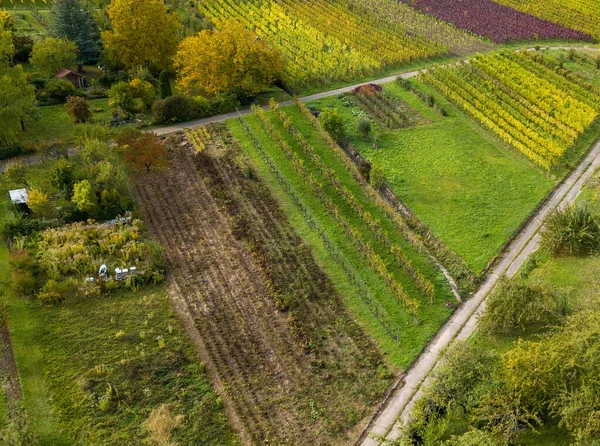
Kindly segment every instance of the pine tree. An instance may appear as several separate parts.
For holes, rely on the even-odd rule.
[[[78,0],[56,0],[51,9],[51,34],[56,37],[65,38],[77,44],[79,51],[79,63],[88,63],[97,61],[101,48],[99,28],[90,11]]]
[[[159,84],[160,94],[162,99],[166,99],[168,97],[172,96],[172,92],[171,85],[168,74],[166,71],[161,71],[159,77]]]

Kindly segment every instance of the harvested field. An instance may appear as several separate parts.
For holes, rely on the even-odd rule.
[[[196,344],[232,419],[247,444],[339,444],[347,441],[347,432],[365,417],[390,384],[392,377],[376,347],[349,317],[343,304],[329,280],[316,263],[309,249],[295,233],[264,185],[259,182],[224,127],[210,128],[214,141],[201,154],[195,154],[191,145],[182,135],[176,137],[171,151],[172,167],[167,171],[151,173],[137,179],[136,191],[148,226],[154,237],[162,243],[169,266],[169,293]]]

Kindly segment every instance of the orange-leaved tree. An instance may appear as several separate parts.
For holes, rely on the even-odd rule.
[[[149,132],[145,132],[138,136],[126,140],[120,147],[124,161],[134,169],[140,171],[145,171],[149,172],[152,168],[162,168],[168,166],[168,161],[166,148],[164,144],[155,133]]]
[[[181,26],[176,14],[169,12],[162,0],[112,0],[107,12],[112,24],[112,29],[101,34],[104,44],[110,58],[129,69],[142,66],[155,71],[167,70],[171,68],[172,60],[177,48]]]
[[[238,22],[227,22],[218,30],[203,30],[196,35],[185,39],[180,44],[174,63],[178,75],[177,80],[178,88],[189,95],[201,95],[210,96],[240,88],[251,96],[259,93],[279,77],[284,67],[284,59],[282,54]]]

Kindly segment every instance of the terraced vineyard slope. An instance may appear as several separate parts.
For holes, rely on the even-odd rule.
[[[223,126],[190,133],[195,148],[180,135],[172,152],[172,168],[164,172],[151,173],[138,181],[136,190],[151,232],[162,244],[169,264],[168,291],[195,342],[236,427],[241,431],[245,444],[329,444],[347,441],[346,433],[369,412],[385,391],[392,378],[379,351],[347,314],[341,298],[316,262],[308,248],[295,233],[277,204],[246,161]]]
[[[561,68],[543,56],[527,52],[506,52],[484,56],[476,56],[467,63],[432,69],[421,75],[421,79],[438,89],[457,105],[466,111],[501,139],[547,170],[558,164],[567,151],[594,121],[600,112],[600,89],[588,84],[567,70]]]

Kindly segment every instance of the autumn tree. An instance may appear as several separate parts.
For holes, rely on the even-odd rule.
[[[39,40],[34,43],[30,59],[31,64],[47,76],[55,75],[60,69],[67,68],[72,68],[76,63],[78,51],[76,44],[64,38],[48,37],[42,40]]]
[[[219,30],[203,30],[195,36],[186,38],[181,42],[174,63],[178,76],[177,81],[178,88],[189,95],[203,95],[208,96],[239,89],[250,95],[255,95],[263,90],[278,78],[284,67],[284,60],[281,52],[272,48],[263,40],[237,22],[225,23]]]
[[[167,154],[165,145],[160,140],[157,135],[151,132],[146,132],[135,138],[128,140],[121,148],[123,158],[127,164],[137,171],[144,171],[148,172],[153,168],[160,168],[168,166]]]
[[[65,108],[70,117],[72,118],[73,122],[77,123],[86,122],[91,118],[92,114],[87,101],[85,98],[77,96],[68,96],[65,104]]]
[[[141,66],[146,67],[154,71],[170,69],[179,41],[179,33],[181,26],[175,13],[170,13],[166,5],[161,0],[113,0],[107,10],[112,26],[112,30],[102,32],[102,38],[109,57],[129,69]]]

